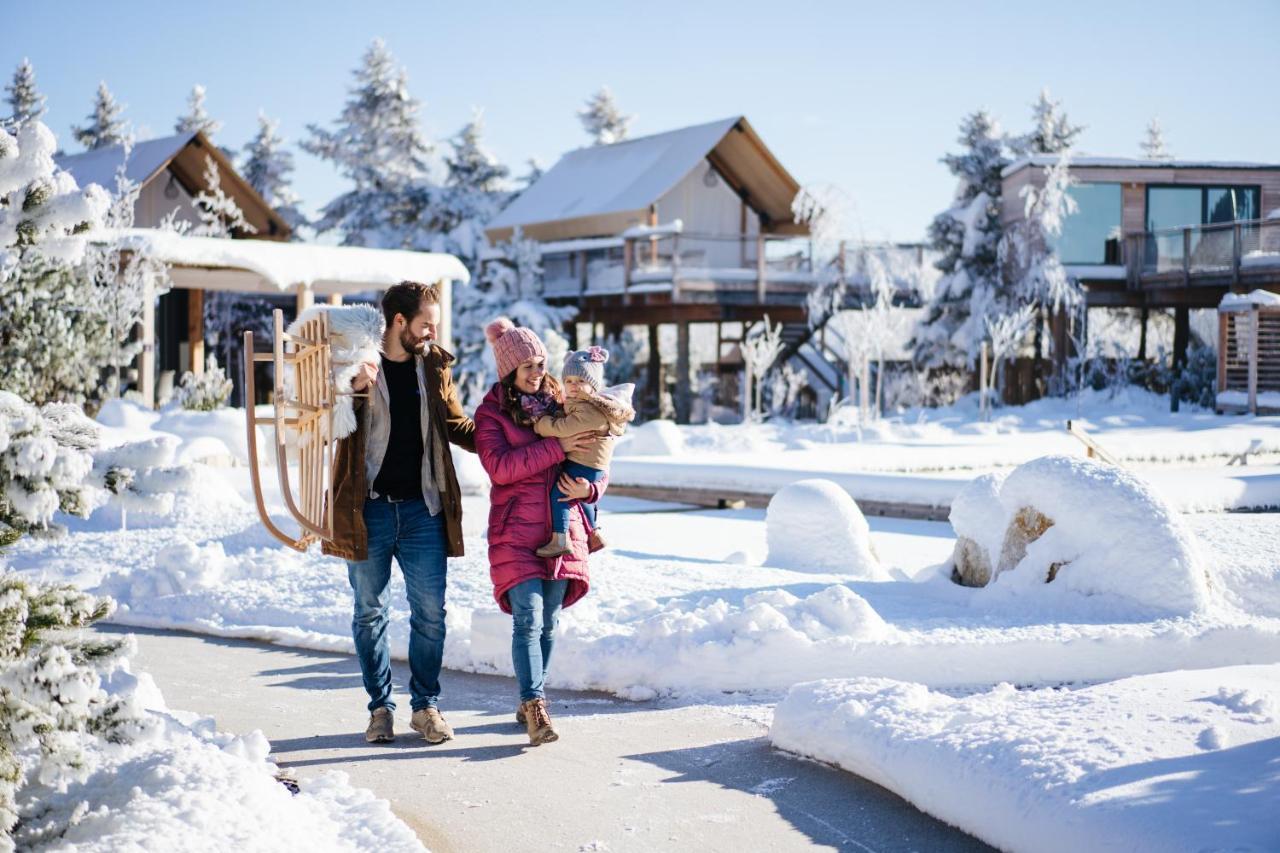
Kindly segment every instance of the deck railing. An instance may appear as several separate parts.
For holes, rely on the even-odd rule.
[[[1273,272],[1280,277],[1280,219],[1238,221],[1130,234],[1125,237],[1125,257],[1130,288],[1140,288],[1144,279],[1166,281],[1172,284],[1190,285],[1197,279],[1211,279],[1215,284],[1225,280],[1238,284],[1257,273]]]

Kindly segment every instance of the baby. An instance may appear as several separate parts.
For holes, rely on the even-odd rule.
[[[540,417],[533,425],[537,434],[546,437],[570,436],[585,432],[592,432],[597,436],[587,449],[570,453],[562,471],[571,477],[597,483],[607,472],[615,438],[623,434],[627,425],[636,416],[630,402],[635,385],[626,384],[603,389],[603,371],[610,354],[604,348],[594,346],[584,351],[570,352],[566,357],[562,374],[565,396],[563,412]],[[550,541],[536,551],[539,557],[554,557],[569,553],[568,524],[572,502],[560,500],[565,497],[556,479],[550,491],[552,534]],[[605,543],[596,524],[596,508],[594,504],[580,503],[591,529],[592,549],[603,547]]]

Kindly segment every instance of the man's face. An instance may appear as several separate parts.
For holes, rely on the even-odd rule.
[[[401,328],[400,335],[401,344],[407,352],[420,353],[430,341],[435,339],[441,316],[441,308],[439,304],[422,303],[417,315]],[[397,317],[403,318],[404,314]]]

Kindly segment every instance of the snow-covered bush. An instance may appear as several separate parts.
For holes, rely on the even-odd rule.
[[[76,406],[69,404],[48,404],[39,410],[8,391],[0,391],[0,546],[13,542],[24,532],[49,527],[55,512],[61,511],[85,517],[101,502],[102,494],[87,481],[93,462],[92,451],[98,444],[98,427]]]
[[[861,580],[888,580],[888,574],[881,566],[870,541],[869,525],[853,498],[843,489],[829,480],[811,479],[792,483],[775,494],[769,503],[766,515],[768,554],[767,565],[807,572],[847,574]]]
[[[1082,458],[1053,455],[1039,458],[1017,467],[1002,481],[990,477],[965,489],[951,515],[957,536],[972,541],[976,552],[987,558],[993,588],[1017,594],[1037,594],[1036,590],[1065,590],[1087,596],[1098,596],[1169,613],[1184,614],[1202,611],[1209,603],[1209,582],[1193,536],[1179,516],[1144,480],[1124,469]],[[957,575],[976,581],[982,575],[979,567],[969,571],[956,564]]]
[[[1215,406],[1217,386],[1217,353],[1212,347],[1194,343],[1188,350],[1186,363],[1176,370],[1170,369],[1170,391],[1177,401],[1190,403],[1203,408],[1211,409]]]
[[[129,700],[111,696],[102,689],[102,679],[127,649],[127,642],[84,638],[78,630],[110,614],[115,604],[109,599],[98,599],[69,586],[33,586],[8,573],[0,575],[0,832],[0,850],[14,848],[11,833],[19,818],[17,794],[29,782],[47,785],[73,776],[84,767],[83,738],[126,741],[144,729],[136,707]],[[46,824],[44,833],[57,837]]]
[[[233,384],[219,365],[215,356],[209,354],[204,372],[198,376],[190,371],[184,373],[175,399],[182,409],[197,411],[211,411],[227,406],[233,388]]]
[[[94,456],[93,474],[111,496],[109,503],[124,511],[134,511],[157,515],[168,515],[173,511],[175,495],[191,491],[196,483],[195,470],[192,466],[175,464],[180,440],[177,436],[163,434],[154,437],[99,451]]]

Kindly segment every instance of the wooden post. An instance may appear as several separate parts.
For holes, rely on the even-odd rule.
[[[1248,332],[1249,336],[1248,389],[1248,407],[1251,414],[1257,414],[1257,392],[1259,365],[1260,358],[1258,349],[1259,339],[1259,331],[1261,314],[1259,309],[1255,304],[1248,313],[1250,324]]]
[[[630,304],[630,299],[629,290],[631,279],[634,250],[633,241],[629,238],[624,238],[624,269],[623,290],[624,304]]]
[[[763,234],[758,234],[756,240],[757,262],[757,293],[758,303],[762,305],[765,303],[766,293],[766,272],[765,249],[765,240]]]
[[[1189,286],[1190,272],[1190,262],[1191,228],[1183,228],[1183,287]]]
[[[672,258],[671,265],[672,287],[672,302],[679,301],[680,291],[680,274],[679,245],[680,233],[675,231],[672,236]]]
[[[335,293],[328,296],[327,303],[331,306],[337,307],[343,305],[343,295],[340,293]]]
[[[654,236],[650,236],[649,241],[649,262],[651,266],[657,266],[658,237]],[[648,225],[655,228],[658,224],[658,217],[656,204],[649,205],[648,220]]]
[[[298,315],[300,315],[314,304],[314,292],[305,284],[298,284],[296,290],[296,310]]]
[[[689,323],[680,321],[677,325],[677,356],[676,397],[675,402],[677,423],[689,423],[691,416],[692,398],[690,352],[690,332]]]
[[[204,370],[205,360],[204,324],[203,315],[204,290],[200,289],[193,289],[188,291],[188,320],[187,337],[190,363],[188,369],[196,376],[201,376]],[[226,369],[230,371],[230,365],[226,365]]]
[[[155,351],[156,329],[156,298],[150,276],[147,276],[143,291],[142,346],[139,361],[138,389],[146,406],[154,408],[156,403],[155,392],[156,355]]]
[[[1189,321],[1189,308],[1185,305],[1180,305],[1175,308],[1175,322],[1173,346],[1173,366],[1175,370],[1186,363],[1190,336]],[[1171,386],[1171,412],[1179,412],[1179,402],[1175,388]]]
[[[1219,392],[1226,390],[1226,373],[1227,353],[1229,330],[1228,326],[1229,316],[1227,312],[1218,312],[1217,378],[1217,388]]]
[[[659,346],[659,326],[656,322],[648,326],[648,341],[649,349],[646,379],[646,395],[648,399],[649,418],[657,418],[661,412],[661,356]]]

